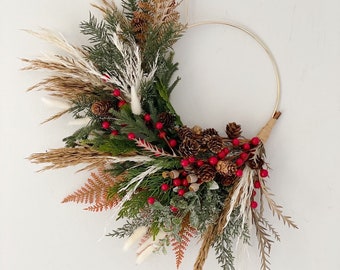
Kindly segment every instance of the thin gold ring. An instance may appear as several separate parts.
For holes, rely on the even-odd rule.
[[[274,71],[276,83],[276,100],[274,105],[274,109],[272,114],[272,118],[276,119],[278,118],[277,114],[278,114],[279,105],[281,96],[281,81],[278,66],[273,54],[269,48],[261,38],[247,27],[237,24],[233,22],[221,21],[202,21],[204,22],[200,22],[188,25],[187,28],[190,29],[198,26],[215,24],[213,25],[223,25],[232,27],[237,29],[240,30],[248,35],[256,41],[264,50],[268,56],[271,62]]]

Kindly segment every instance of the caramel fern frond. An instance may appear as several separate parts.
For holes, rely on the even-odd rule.
[[[283,222],[286,226],[286,224],[290,227],[297,229],[299,228],[291,218],[290,216],[287,216],[283,214],[282,206],[278,205],[272,198],[273,194],[269,192],[269,188],[266,186],[265,185],[262,179],[260,179],[261,183],[261,190],[266,199],[268,203],[269,208],[273,213],[273,215],[277,215],[280,220],[281,218]]]
[[[194,237],[196,233],[196,229],[191,226],[190,227],[189,216],[187,216],[183,219],[182,226],[182,227],[178,234],[179,238],[180,239],[176,239],[175,237],[171,239],[171,243],[176,257],[176,264],[178,270],[180,266],[184,257],[184,254],[189,243],[192,237]]]
[[[61,203],[71,202],[89,204],[94,204],[84,209],[87,210],[97,212],[110,209],[117,205],[120,200],[118,196],[115,196],[109,199],[108,193],[109,189],[114,186],[118,179],[114,178],[110,174],[105,172],[104,169],[100,169],[98,173],[91,173],[91,177],[90,177],[85,185],[73,193],[67,196]]]
[[[269,264],[270,265],[269,259],[270,255],[271,245],[274,242],[268,237],[270,237],[266,230],[266,229],[262,224],[261,219],[256,211],[252,209],[252,215],[253,221],[255,225],[257,238],[258,238],[258,247],[260,252],[261,262],[261,270],[270,270]]]

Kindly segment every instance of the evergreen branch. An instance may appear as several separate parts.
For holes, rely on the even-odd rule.
[[[128,237],[131,236],[136,229],[142,226],[147,226],[149,220],[143,216],[137,216],[131,220],[127,220],[125,224],[122,227],[112,231],[112,233],[109,233],[107,236],[122,238]]]
[[[298,229],[298,227],[291,218],[292,217],[283,215],[283,213],[282,206],[276,204],[274,200],[270,197],[274,195],[273,194],[269,192],[269,188],[265,186],[265,185],[262,179],[260,177],[261,186],[261,190],[263,193],[268,203],[269,209],[272,210],[274,216],[276,214],[281,221],[281,218],[283,222],[286,226],[286,224],[290,227],[297,229]]]
[[[265,226],[272,234],[277,241],[280,241],[280,236],[278,232],[276,230],[264,217],[259,214],[259,219],[262,224],[265,225]]]
[[[135,139],[137,146],[148,152],[154,153],[152,154],[157,157],[162,156],[169,157],[173,157],[176,155],[172,155],[164,151],[164,149],[158,147],[142,139]]]

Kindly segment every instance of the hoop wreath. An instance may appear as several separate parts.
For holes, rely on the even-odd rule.
[[[174,62],[172,47],[188,27],[183,25],[179,21],[180,17],[176,9],[179,4],[172,0],[122,1],[122,11],[112,2],[102,0],[102,5],[93,5],[102,12],[104,18],[101,22],[91,14],[89,20],[81,23],[81,32],[89,37],[90,45],[79,48],[68,43],[63,36],[44,29],[38,32],[27,31],[38,37],[53,43],[64,50],[66,54],[34,59],[23,59],[27,64],[25,70],[47,69],[52,72],[50,76],[28,90],[44,89],[52,97],[49,101],[65,109],[45,121],[54,120],[69,112],[82,127],[64,140],[65,147],[31,155],[29,159],[35,163],[48,163],[42,170],[53,169],[85,164],[84,170],[90,170],[91,174],[86,184],[62,201],[89,204],[85,209],[95,211],[111,210],[117,219],[125,219],[126,223],[121,227],[112,231],[108,236],[126,237],[125,250],[138,240],[137,263],[141,263],[150,253],[164,250],[167,246],[171,246],[175,254],[177,268],[179,268],[190,240],[195,237],[203,241],[193,269],[202,269],[210,248],[214,248],[217,260],[223,269],[234,269],[234,245],[248,244],[253,227],[258,240],[262,270],[269,269],[269,255],[273,239],[280,240],[279,234],[264,216],[265,205],[285,224],[293,228],[298,228],[290,217],[283,214],[282,207],[275,203],[268,185],[269,172],[265,156],[264,146],[275,123],[281,114],[278,110],[281,91],[278,67],[270,50],[258,36],[247,28],[234,23],[215,21],[204,22],[188,26],[195,27],[205,24],[218,24],[235,28],[252,37],[265,51],[272,63],[277,85],[277,97],[272,115],[266,124],[254,138],[243,138],[240,124],[233,122],[226,124],[225,136],[220,135],[214,128],[188,127],[183,123],[170,102],[170,95],[180,79],[172,79],[178,64]]]

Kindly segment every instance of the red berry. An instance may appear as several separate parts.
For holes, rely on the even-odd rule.
[[[185,196],[183,195],[187,192],[183,189],[179,189],[178,192],[179,197],[180,196]]]
[[[244,172],[240,169],[239,168],[236,172],[236,176],[238,177],[242,177],[243,173]]]
[[[174,148],[175,146],[176,148],[177,143],[178,142],[174,139],[170,139],[169,142],[170,147]]]
[[[261,169],[260,172],[260,176],[263,178],[267,177],[269,173],[268,174],[268,170],[264,169]]]
[[[256,192],[254,189],[252,192],[252,197],[255,197],[257,193]]]
[[[213,156],[209,158],[208,161],[210,165],[215,166],[218,162],[219,161],[217,157]]]
[[[220,159],[224,159],[226,155],[226,154],[223,150],[218,153],[218,158]]]
[[[151,205],[155,203],[155,201],[156,201],[154,197],[149,197],[147,200],[147,202]]]
[[[256,201],[252,201],[250,205],[252,209],[253,207],[253,209],[257,208],[258,204]]]
[[[236,165],[239,167],[243,165],[244,161],[242,158],[238,158],[236,161]]]
[[[236,138],[232,140],[232,144],[235,146],[238,146],[240,143],[239,139]]]
[[[181,159],[181,164],[183,167],[187,167],[189,165],[189,161],[187,159],[183,159],[182,161]]]
[[[255,137],[251,139],[251,144],[255,146],[256,146],[260,143],[260,139],[257,137]]]
[[[241,152],[240,158],[245,161],[246,160],[248,159],[248,154],[244,152],[242,154]]]
[[[183,179],[182,181],[182,185],[186,187],[190,185],[190,184],[187,179]]]
[[[254,183],[254,188],[258,188],[257,189],[261,187],[261,185],[260,181],[256,180]]]
[[[125,106],[127,102],[124,100],[120,100],[118,103],[118,107],[120,108],[124,106],[124,104]]]
[[[246,151],[250,149],[251,147],[249,143],[244,143],[246,144],[242,144],[244,145],[242,146],[245,151],[246,149]]]
[[[223,148],[223,150],[222,151],[226,154],[224,155],[228,155],[229,151],[229,149],[227,148]]]
[[[116,136],[119,134],[118,130],[112,130],[111,133],[111,135]]]
[[[162,131],[160,131],[158,135],[159,138],[164,139],[166,136],[166,132]]]
[[[136,136],[135,134],[131,132],[130,134],[129,132],[127,136],[129,140],[133,140],[137,137]]]
[[[170,211],[174,213],[177,213],[178,212],[178,208],[174,206],[171,205],[170,207]]]
[[[110,123],[107,121],[103,121],[102,124],[102,128],[107,129],[110,127]]]
[[[161,190],[164,191],[168,191],[170,187],[169,186],[167,183],[163,183],[161,186]]]
[[[146,122],[152,121],[151,120],[151,115],[149,114],[145,114],[144,117],[143,117]]]
[[[204,165],[204,161],[202,160],[198,160],[196,163],[197,166],[200,167],[203,165]]]
[[[176,186],[181,186],[182,184],[182,180],[178,178],[175,178],[173,181],[173,185]]]
[[[116,97],[118,97],[122,94],[121,93],[120,89],[117,88],[113,90],[112,95]]]
[[[196,159],[194,159],[196,158],[192,156],[188,158],[189,163],[194,163]]]
[[[182,173],[181,171],[181,176],[184,177],[185,177],[189,174],[185,171],[183,171]]]
[[[155,127],[156,129],[161,130],[163,127],[163,123],[159,122],[156,122]]]

